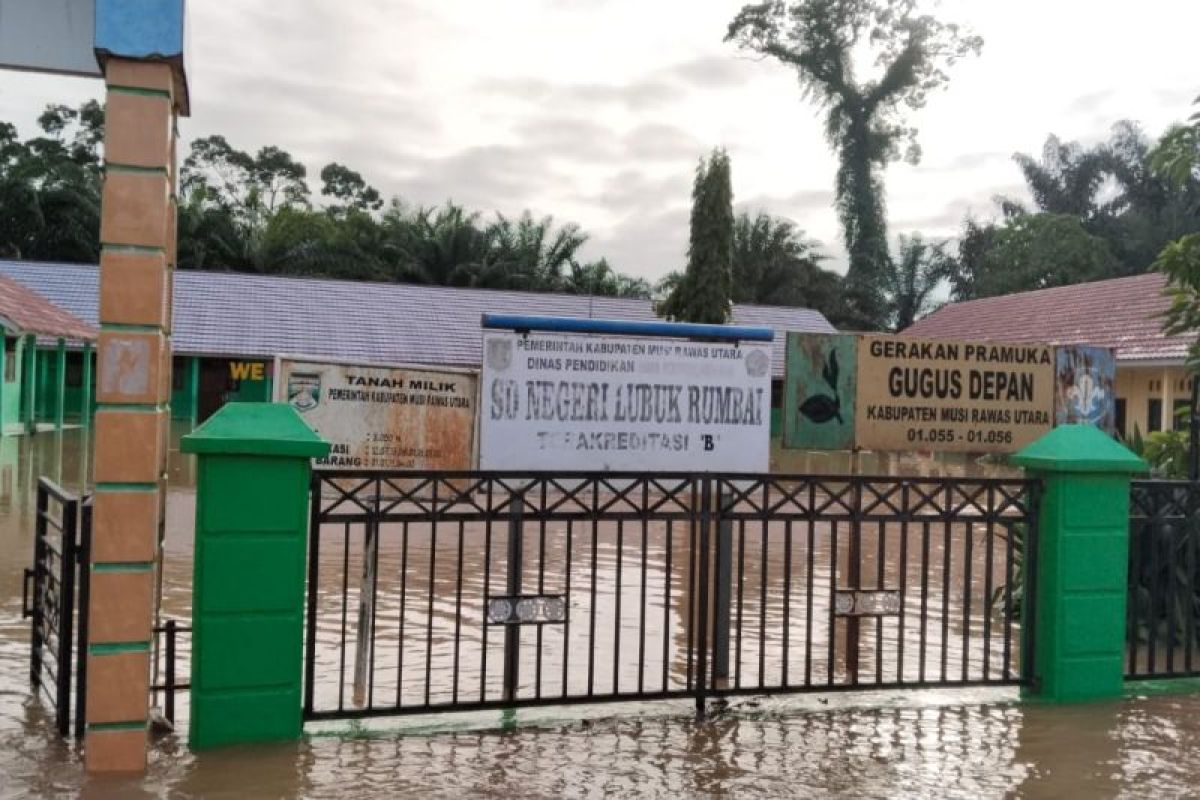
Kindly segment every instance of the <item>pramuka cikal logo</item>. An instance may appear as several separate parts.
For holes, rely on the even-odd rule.
[[[287,390],[288,402],[298,411],[302,413],[312,410],[319,405],[321,388],[321,375],[313,373],[294,373],[289,376]]]

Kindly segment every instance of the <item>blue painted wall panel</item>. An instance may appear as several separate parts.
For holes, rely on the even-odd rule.
[[[129,58],[182,58],[184,51],[185,0],[96,0],[95,49],[100,53]]]

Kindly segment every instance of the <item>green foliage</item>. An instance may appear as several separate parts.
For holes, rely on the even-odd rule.
[[[1167,276],[1167,291],[1171,304],[1164,321],[1164,332],[1177,335],[1193,335],[1200,330],[1200,233],[1190,233],[1166,245],[1152,267]],[[1191,116],[1187,124],[1174,126],[1164,135],[1151,156],[1151,166],[1159,176],[1176,186],[1184,186],[1200,182],[1200,111]],[[1193,367],[1200,366],[1200,339],[1191,346],[1190,360]]]
[[[1151,166],[1155,173],[1177,186],[1182,186],[1200,178],[1200,110],[1190,116],[1187,123],[1173,126],[1163,135],[1152,155]],[[1194,102],[1200,106],[1200,96]]]
[[[803,234],[791,221],[773,217],[762,210],[752,214],[743,211],[735,218],[733,230],[732,271],[732,299],[736,303],[806,307],[819,310],[832,320],[840,318],[840,276],[821,267],[825,257],[817,251],[817,244],[805,238]]]
[[[1188,475],[1189,437],[1186,431],[1169,430],[1152,432],[1144,437],[1136,425],[1133,434],[1125,444],[1129,449],[1148,463],[1153,477],[1163,479],[1186,479]]]
[[[535,220],[528,212],[513,220],[498,214],[490,221],[451,203],[441,207],[409,207],[395,200],[385,209],[380,193],[357,172],[342,164],[330,163],[319,172],[325,207],[313,206],[305,166],[279,147],[266,146],[253,153],[237,149],[222,135],[194,140],[180,170],[179,268],[318,275],[341,278],[643,297],[652,295],[648,282],[616,272],[606,260],[584,261],[579,254],[588,237],[576,225],[557,226],[551,216]],[[94,263],[99,259],[100,185],[104,114],[101,106],[91,100],[77,109],[52,104],[39,118],[40,135],[22,142],[14,125],[0,122],[0,257]]]
[[[955,299],[969,299],[1065,285],[1110,277],[1118,270],[1118,263],[1105,239],[1088,233],[1079,218],[1067,214],[1018,212],[999,225],[980,225],[970,220],[960,241],[958,258],[946,262],[945,268]]]
[[[884,285],[891,267],[888,250],[882,170],[891,162],[902,157],[914,164],[920,157],[915,128],[906,123],[906,112],[923,107],[930,92],[948,81],[948,69],[960,59],[981,49],[982,39],[931,16],[918,14],[916,0],[777,0],[744,6],[729,26],[726,38],[746,50],[775,59],[796,70],[805,97],[816,102],[825,111],[825,133],[839,160],[835,186],[836,204],[851,262],[844,283],[848,325],[869,330],[886,325],[888,314]],[[872,57],[879,73],[868,80],[856,77],[855,60],[865,55]]]
[[[75,110],[62,105],[49,106],[38,120],[43,135],[22,142],[12,124],[0,123],[0,256],[36,260],[96,261],[99,255],[100,161],[98,149],[103,129],[103,110],[96,102],[90,101]]]
[[[729,157],[722,149],[716,149],[707,160],[701,158],[694,181],[687,269],[670,293],[658,306],[659,313],[672,320],[721,325],[729,320],[733,287],[732,261],[734,238],[734,221]]]
[[[997,198],[1004,218],[992,224],[966,219],[950,274],[952,296],[958,300],[1142,273],[1162,254],[1177,268],[1189,250],[1176,248],[1164,251],[1171,243],[1200,229],[1200,174],[1185,167],[1189,139],[1184,128],[1172,128],[1157,148],[1133,122],[1123,121],[1115,125],[1108,140],[1091,147],[1049,136],[1039,159],[1019,153],[1014,156],[1034,201],[1033,209],[1009,198]]]

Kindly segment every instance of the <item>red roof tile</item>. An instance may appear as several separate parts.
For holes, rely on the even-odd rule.
[[[0,321],[9,332],[17,334],[34,334],[56,338],[91,341],[96,339],[97,333],[96,329],[15,280],[6,276],[0,276]]]
[[[1165,276],[1153,272],[1135,276],[1025,292],[946,305],[903,331],[901,335],[928,338],[959,338],[1055,344],[1086,344],[1115,348],[1118,361],[1183,361],[1195,336],[1167,336],[1163,334],[1161,314],[1169,308],[1169,299],[1163,295]]]

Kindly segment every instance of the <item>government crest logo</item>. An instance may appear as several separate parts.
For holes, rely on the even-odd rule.
[[[495,371],[505,371],[510,367],[512,358],[512,343],[510,339],[494,338],[487,341],[486,365]]]
[[[287,388],[287,396],[289,404],[302,414],[317,407],[320,401],[321,383],[321,375],[312,373],[294,373],[289,376]]]

